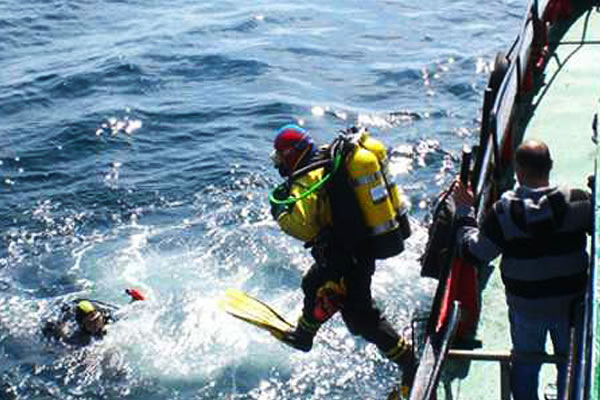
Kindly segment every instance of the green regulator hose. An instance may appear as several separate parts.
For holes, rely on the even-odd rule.
[[[287,182],[279,185],[272,190],[269,195],[269,201],[273,204],[278,205],[282,205],[286,206],[293,205],[295,202],[305,198],[311,194],[318,190],[335,174],[341,163],[342,157],[341,151],[337,153],[333,160],[333,167],[331,171],[327,173],[324,177],[317,182],[312,185],[305,191],[300,194],[299,197],[289,196],[285,199],[278,199],[277,195],[283,193],[287,188]]]

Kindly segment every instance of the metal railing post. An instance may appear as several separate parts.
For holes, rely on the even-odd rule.
[[[510,362],[505,360],[500,362],[500,370],[501,392],[501,400],[511,400],[510,381]]]

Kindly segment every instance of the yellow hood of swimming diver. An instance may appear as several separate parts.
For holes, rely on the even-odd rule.
[[[317,190],[305,196],[300,196],[315,184],[323,179],[325,172],[325,168],[317,168],[306,173],[301,176],[294,179],[289,191],[289,196],[299,199],[287,207],[283,207],[281,212],[276,217],[277,223],[284,232],[291,236],[304,242],[308,242],[315,238],[324,227],[331,226],[332,222],[329,200],[325,190]]]
[[[77,307],[79,310],[85,314],[88,314],[96,310],[94,306],[90,301],[86,300],[83,300],[77,303]]]

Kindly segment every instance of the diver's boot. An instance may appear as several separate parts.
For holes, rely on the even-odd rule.
[[[413,385],[414,380],[417,368],[417,365],[413,358],[412,364],[407,365],[403,370],[402,377],[400,381],[400,392],[403,399],[408,399],[410,394],[411,389]]]
[[[402,378],[400,384],[400,398],[408,398],[415,376],[417,366],[412,345],[403,338],[400,338],[396,346],[387,352],[386,355],[389,359],[397,364],[402,370]]]
[[[298,320],[298,324],[294,331],[286,332],[282,339],[284,343],[296,349],[306,352],[311,351],[314,337],[321,324],[317,323],[312,323],[308,321],[303,317]]]

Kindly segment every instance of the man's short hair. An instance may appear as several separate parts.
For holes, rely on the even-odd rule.
[[[553,163],[548,147],[545,143],[535,140],[527,140],[519,145],[515,153],[515,162],[517,167],[525,171],[530,176],[534,178],[547,178],[551,169],[552,169]]]

